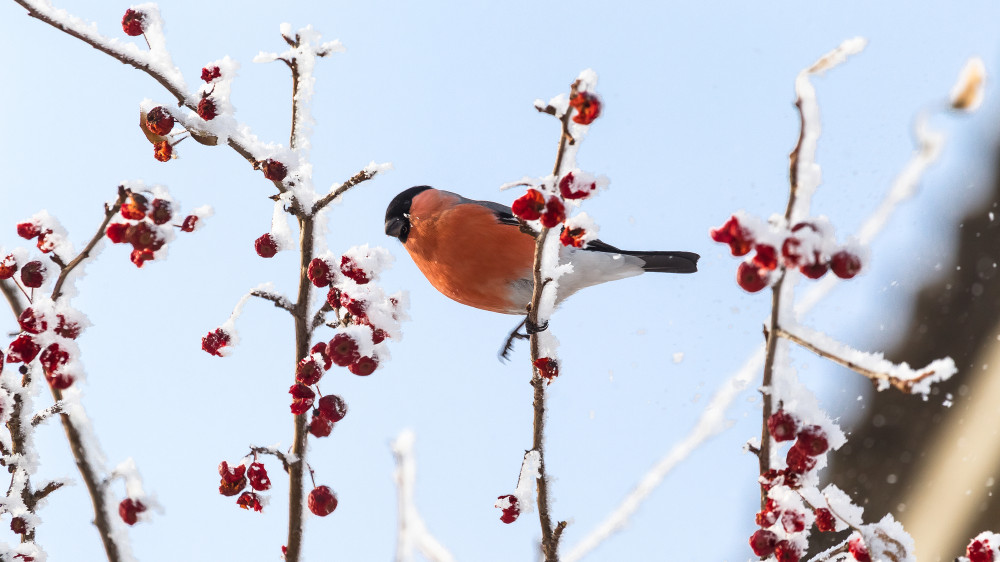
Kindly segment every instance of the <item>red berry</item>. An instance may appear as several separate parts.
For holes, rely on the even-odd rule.
[[[974,540],[967,546],[966,555],[969,559],[969,562],[993,562],[995,559],[993,550],[986,539]]]
[[[322,517],[330,514],[336,509],[338,502],[336,495],[330,488],[324,485],[315,487],[309,494],[308,499],[308,506],[310,511],[314,514]]]
[[[120,211],[123,217],[130,220],[140,220],[144,218],[147,210],[147,204],[143,198],[133,197],[126,202],[122,204]]]
[[[36,313],[33,308],[29,307],[24,309],[18,318],[18,322],[22,330],[31,334],[38,334],[44,331],[48,328],[48,324],[42,314]]]
[[[539,375],[551,382],[553,379],[559,375],[558,362],[554,359],[543,357],[537,360],[533,363],[534,367],[539,370]]]
[[[341,259],[340,270],[345,276],[350,278],[359,284],[367,284],[372,279],[365,270],[356,264],[356,262],[351,258],[345,255]]]
[[[340,301],[341,307],[345,308],[354,318],[364,318],[368,306],[366,301],[362,299],[355,299],[349,296],[347,293],[341,292]]]
[[[195,230],[197,223],[199,219],[196,215],[188,215],[183,221],[181,226],[181,230],[185,232],[192,232]]]
[[[767,270],[774,270],[777,266],[778,261],[776,251],[774,247],[766,244],[759,244],[755,246],[756,253],[753,259],[753,264],[760,268]]]
[[[585,198],[597,190],[596,182],[589,182],[577,183],[572,172],[570,172],[560,180],[558,184],[561,196],[566,199],[580,199]]]
[[[325,395],[318,402],[318,415],[323,419],[332,423],[340,422],[346,416],[347,410],[347,406],[345,402],[340,396],[334,395]]]
[[[26,521],[21,517],[13,517],[11,523],[10,528],[14,533],[23,535],[27,533],[28,529]]]
[[[320,258],[315,258],[310,261],[307,271],[307,275],[310,281],[317,287],[326,287],[331,283],[330,266],[326,261]]]
[[[782,513],[780,519],[783,527],[787,533],[794,533],[803,531],[805,529],[804,514],[800,512],[792,510],[787,510]]]
[[[795,438],[798,426],[798,421],[791,414],[786,411],[780,409],[769,416],[767,423],[768,430],[772,437],[776,441],[781,442],[791,440]]]
[[[52,374],[56,372],[69,361],[69,353],[61,348],[58,343],[51,343],[41,353],[39,357],[39,361],[43,368],[43,371],[47,374]]]
[[[165,240],[157,229],[144,221],[130,226],[126,229],[125,240],[133,245],[133,249],[157,251],[165,245]],[[146,259],[152,259],[151,256]]]
[[[766,509],[755,513],[755,523],[761,527],[769,527],[776,523],[779,515],[777,512],[770,509]]]
[[[314,403],[315,394],[313,390],[306,386],[301,384],[295,384],[290,387],[289,392],[292,396],[293,400],[290,406],[291,412],[295,415],[301,415],[310,409]]]
[[[30,363],[38,354],[41,348],[33,339],[29,334],[22,334],[12,341],[8,349],[6,362],[11,363]]]
[[[170,160],[173,156],[173,150],[172,146],[168,141],[164,140],[156,143],[154,143],[154,157],[157,161],[166,162]]]
[[[802,484],[802,474],[786,467],[786,468],[781,471],[784,485],[792,489],[799,489]]]
[[[502,511],[500,519],[504,524],[511,524],[517,519],[520,513],[518,499],[513,495],[507,494],[509,495],[499,496],[495,505],[495,507],[500,508]]]
[[[797,237],[787,237],[782,244],[782,257],[786,265],[794,267],[799,265],[803,261],[803,257],[799,251],[802,242]]]
[[[258,495],[252,492],[244,491],[237,500],[237,504],[241,509],[251,510],[258,512],[262,512],[263,506]]]
[[[212,332],[209,332],[206,336],[202,338],[202,349],[212,355],[221,357],[223,356],[220,350],[228,345],[231,340],[230,335],[221,328],[218,328]]]
[[[862,265],[859,257],[847,251],[843,250],[833,255],[830,263],[833,273],[838,277],[844,279],[852,279],[861,269]]]
[[[259,462],[252,462],[246,472],[251,487],[258,491],[266,491],[272,486],[268,476],[265,468],[263,464]]]
[[[349,371],[354,374],[360,376],[367,376],[373,373],[377,369],[378,361],[374,357],[363,356],[348,366]]]
[[[150,249],[143,249],[135,248],[130,254],[130,259],[137,267],[141,268],[145,262],[154,259],[154,252]]]
[[[803,474],[813,468],[816,464],[816,458],[808,455],[798,448],[793,446],[789,450],[786,456],[786,462],[789,470],[796,473]]]
[[[138,520],[138,514],[147,510],[147,507],[139,500],[131,498],[126,498],[119,503],[119,514],[122,520],[127,524],[131,526],[135,524]]]
[[[242,463],[236,466],[230,466],[227,461],[222,461],[218,467],[218,471],[224,482],[231,483],[235,483],[243,479],[246,473],[246,465]]]
[[[798,438],[794,446],[802,450],[802,452],[810,456],[817,456],[826,452],[829,447],[827,437],[820,426],[813,425],[802,429],[798,434]]]
[[[319,364],[315,360],[312,356],[308,356],[297,364],[295,374],[295,380],[300,383],[309,386],[317,384],[323,375],[323,370]]]
[[[75,379],[73,375],[62,373],[56,373],[54,374],[46,374],[45,377],[51,387],[60,390],[64,390],[70,387],[74,383]]]
[[[224,496],[230,497],[238,494],[247,486],[247,480],[245,477],[241,477],[240,479],[234,482],[229,482],[224,479],[220,481],[219,493]]]
[[[771,531],[761,529],[757,529],[749,539],[749,543],[755,555],[762,558],[769,556],[773,553],[778,541],[777,536]]]
[[[20,275],[21,281],[26,287],[33,288],[39,288],[43,283],[46,269],[42,262],[36,260],[29,262],[22,267]]]
[[[374,344],[378,344],[385,340],[388,336],[388,333],[386,331],[379,328],[374,328],[372,334],[372,339]]]
[[[742,256],[747,254],[753,246],[753,242],[752,233],[741,225],[736,216],[731,216],[729,220],[723,225],[717,229],[712,229],[709,234],[714,241],[721,243],[729,244],[733,256]]]
[[[752,293],[758,292],[768,286],[768,276],[762,275],[759,267],[751,263],[742,262],[737,269],[737,282],[740,287],[746,291]]]
[[[317,342],[310,350],[310,355],[314,355],[319,354],[322,361],[324,370],[329,370],[332,365],[332,360],[327,352],[327,346],[326,342]]]
[[[357,344],[354,339],[345,333],[337,333],[327,346],[327,352],[330,356],[333,362],[339,366],[344,367],[351,365],[360,358]]]
[[[564,226],[560,235],[560,241],[563,246],[569,246],[579,248],[583,247],[584,243],[584,238],[588,232],[581,228],[575,228],[571,229]]]
[[[855,537],[849,541],[848,548],[849,552],[857,562],[871,562],[871,558],[867,547],[861,537]]]
[[[212,81],[221,77],[221,69],[217,66],[207,66],[203,68],[201,74],[201,79],[207,83]]]
[[[320,417],[314,413],[309,426],[309,431],[314,437],[319,438],[330,436],[333,428],[333,424],[326,420]]]
[[[554,196],[549,198],[548,202],[546,203],[545,210],[541,217],[541,223],[544,228],[552,228],[563,222],[566,218],[565,208],[561,200]]]
[[[38,235],[37,248],[43,253],[48,253],[55,249],[55,244],[53,240],[50,236],[54,232],[51,230],[45,230]]]
[[[265,233],[265,234],[256,239],[254,243],[255,250],[258,255],[263,258],[272,258],[278,251],[277,243],[269,233]]]
[[[578,111],[571,119],[576,123],[586,125],[591,124],[594,120],[600,116],[602,104],[599,97],[595,94],[588,92],[580,92],[571,98],[569,105]]]
[[[148,112],[146,116],[146,124],[148,129],[156,135],[163,136],[169,134],[175,123],[174,118],[167,112],[165,108],[161,106],[157,106]]]
[[[800,272],[807,277],[811,279],[818,279],[825,275],[829,268],[829,264],[825,262],[821,262],[818,256],[816,256],[816,263],[800,266]]]
[[[281,181],[287,176],[287,167],[282,163],[272,159],[267,159],[261,163],[261,170],[263,171],[265,178],[271,181]]]
[[[802,553],[799,550],[794,544],[787,540],[782,540],[777,543],[774,553],[777,562],[799,562]]]
[[[122,21],[122,27],[124,32],[130,36],[138,36],[144,34],[145,22],[145,17],[144,13],[129,8],[124,15]]]
[[[18,268],[13,254],[9,254],[0,261],[0,280],[10,279],[16,272]]]
[[[197,114],[206,121],[214,119],[217,115],[217,108],[215,103],[211,98],[205,97],[200,100],[197,109]]]
[[[836,521],[831,511],[826,508],[819,508],[814,511],[815,517],[815,523],[818,530],[822,532],[830,532],[835,530],[836,526]]]
[[[170,201],[157,198],[152,201],[151,205],[152,209],[149,213],[150,219],[157,225],[164,225],[172,219],[172,205]]]
[[[16,229],[19,236],[25,239],[32,239],[36,237],[40,234],[41,230],[36,224],[30,222],[18,223]]]
[[[543,194],[537,190],[533,189],[529,189],[526,194],[514,201],[512,205],[512,211],[514,215],[520,219],[527,221],[539,219],[545,207],[545,200]]]
[[[129,225],[125,223],[111,223],[106,230],[106,236],[115,244],[124,242],[126,239],[126,232]]]

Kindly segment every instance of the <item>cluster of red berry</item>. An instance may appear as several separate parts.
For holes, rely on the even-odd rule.
[[[214,87],[202,93],[202,98],[199,102],[197,109],[197,114],[203,119],[207,121],[214,119],[218,114],[216,102],[210,96],[214,91]],[[221,78],[221,70],[217,65],[203,67],[201,74],[201,78],[207,84],[211,84]]]
[[[47,227],[37,220],[30,220],[17,224],[16,229],[19,236],[27,240],[31,240],[37,238],[36,247],[43,253],[51,253],[55,248],[57,243],[61,241],[61,237],[54,233],[52,229]]]
[[[517,519],[520,514],[519,503],[516,496],[508,494],[509,495],[499,496],[495,505],[495,507],[502,510],[500,519],[503,523],[508,524],[512,523]]]
[[[755,250],[753,257],[741,263],[737,271],[737,283],[747,292],[757,292],[768,286],[775,277],[775,272],[788,268],[796,268],[809,279],[819,279],[831,270],[838,278],[851,279],[862,270],[862,261],[857,252],[841,247],[836,247],[825,223],[817,220],[800,222],[787,229],[776,230],[772,227],[769,232],[758,232],[747,219],[733,215],[724,225],[709,232],[714,241],[730,245],[732,256],[744,256]]]
[[[155,198],[150,202],[142,194],[131,193],[121,207],[120,214],[127,222],[111,223],[104,233],[112,243],[130,243],[133,248],[129,258],[137,267],[141,267],[147,261],[153,260],[155,253],[165,245],[169,237],[174,210],[170,200],[163,198]],[[197,215],[189,215],[176,227],[185,232],[191,232],[195,229],[198,219]]]
[[[567,217],[564,200],[577,200],[589,197],[597,191],[597,184],[594,179],[586,176],[578,171],[571,171],[564,175],[558,182],[559,195],[553,194],[546,199],[542,192],[533,188],[529,189],[526,194],[514,201],[512,205],[512,213],[523,221],[540,220],[542,226],[546,228],[553,228],[566,222]],[[560,241],[564,246],[581,247],[585,244],[586,229],[581,228],[575,228],[567,224],[563,228],[560,235]]]
[[[175,118],[162,106],[157,106],[145,114],[145,120],[144,125],[147,130],[155,136],[151,138],[154,146],[154,155],[155,159],[161,162],[166,162],[174,157],[172,143],[166,138],[172,130],[175,124]]]
[[[778,442],[796,440],[786,455],[786,468],[780,470],[772,469],[760,477],[761,487],[767,492],[774,486],[782,485],[797,490],[801,485],[802,477],[816,466],[818,457],[830,449],[826,434],[819,426],[813,425],[802,427],[798,419],[786,411],[780,409],[768,418],[767,425],[771,437]],[[756,514],[756,523],[760,528],[751,535],[749,543],[754,553],[761,558],[774,555],[778,562],[798,562],[803,553],[791,538],[779,538],[777,531],[782,531],[787,535],[804,532],[806,528],[806,513],[793,508],[784,507],[769,497],[764,509]],[[816,508],[813,513],[817,529],[822,532],[835,531],[836,519],[828,508]]]
[[[221,477],[219,493],[230,498],[238,494],[237,505],[244,509],[261,512],[266,499],[257,493],[270,489],[271,484],[264,465],[259,462],[252,462],[248,469],[245,462],[231,468],[226,461],[222,461],[217,469]],[[246,490],[248,483],[252,491]]]
[[[68,388],[76,380],[76,376],[65,369],[76,352],[76,346],[69,341],[77,338],[82,330],[79,323],[67,319],[64,314],[44,312],[40,308],[28,307],[17,317],[21,332],[9,346],[6,358],[6,363],[22,363],[26,365],[37,357],[47,381],[52,387],[61,390]],[[0,352],[0,372],[2,372],[4,359]]]

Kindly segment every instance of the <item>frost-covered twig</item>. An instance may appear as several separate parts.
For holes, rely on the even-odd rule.
[[[62,287],[68,277],[77,266],[90,257],[91,252],[100,240],[104,237],[106,229],[114,215],[119,212],[121,206],[132,193],[121,184],[118,188],[118,196],[114,203],[110,205],[105,204],[105,217],[90,240],[81,252],[77,255],[67,264],[63,265],[54,286],[51,297],[53,301],[57,301],[62,295]],[[56,256],[52,256],[54,260]]]
[[[64,404],[61,402],[56,402],[55,404],[38,412],[32,417],[31,424],[33,426],[37,426],[42,423],[50,417],[63,411]]]
[[[398,497],[398,526],[396,562],[408,562],[412,560],[414,551],[419,550],[430,562],[453,562],[453,556],[427,529],[415,505],[414,494],[416,467],[413,450],[415,435],[412,430],[403,430],[391,444],[396,463],[394,474]]]
[[[251,454],[263,454],[275,456],[281,463],[286,473],[290,471],[290,465],[296,460],[293,458],[289,458],[289,456],[274,447],[252,446],[250,448]]]
[[[294,310],[293,304],[289,301],[287,297],[262,290],[252,290],[249,295],[273,302],[275,307],[283,309],[290,312]]]
[[[373,178],[379,173],[384,171],[391,166],[387,164],[377,164],[373,162],[343,183],[334,187],[332,191],[317,201],[312,208],[312,213],[316,213],[332,202],[336,200],[348,190],[357,185]]]

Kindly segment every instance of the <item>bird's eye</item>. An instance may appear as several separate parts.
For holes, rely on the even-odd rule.
[[[401,233],[404,238],[408,233],[409,229],[409,225],[408,224],[404,224],[401,228]]]

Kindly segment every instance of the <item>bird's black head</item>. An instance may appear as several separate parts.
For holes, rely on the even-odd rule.
[[[413,199],[417,194],[432,188],[429,186],[416,186],[405,190],[394,197],[388,206],[385,217],[385,231],[387,235],[394,237],[405,243],[407,239],[410,229],[409,213]]]

